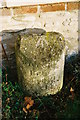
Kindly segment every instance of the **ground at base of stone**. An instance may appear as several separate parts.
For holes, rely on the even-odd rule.
[[[5,78],[5,74],[4,73],[3,80],[4,78],[3,87],[3,120],[6,118],[6,120],[14,120],[14,117],[16,120],[20,119],[33,120],[61,120],[78,120],[80,117],[80,58],[76,55],[77,56],[72,55],[68,60],[67,59],[65,64],[64,81],[64,85],[61,91],[58,93],[54,95],[45,97],[38,97],[34,96],[34,97],[23,94],[20,87],[19,86],[17,82],[14,82],[14,83],[9,80],[6,82]],[[28,102],[30,105],[30,103],[33,99],[34,103],[29,109],[28,106],[29,108]],[[25,101],[25,97],[29,97],[29,101]],[[7,90],[6,88],[7,85]]]

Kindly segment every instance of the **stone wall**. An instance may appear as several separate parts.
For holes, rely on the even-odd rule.
[[[3,44],[4,48],[6,51],[7,56],[10,62],[11,65],[13,61],[12,61],[14,54],[14,44],[17,37],[16,38],[17,33],[21,34],[23,30],[24,33],[24,29],[29,28],[41,28],[47,31],[47,32],[52,31],[62,33],[65,38],[67,51],[66,54],[69,55],[73,54],[77,52],[78,52],[79,45],[78,40],[79,35],[80,31],[78,25],[79,13],[78,13],[80,6],[79,2],[70,2],[64,3],[58,3],[46,4],[32,5],[16,7],[7,7],[0,8],[0,32],[1,32],[0,36],[2,36],[2,39]],[[3,64],[6,59],[3,52]],[[2,31],[4,31],[4,34],[2,35]],[[12,68],[14,67],[13,65]]]
[[[17,28],[17,30],[21,30],[27,28],[41,28],[47,31],[53,31],[61,33],[65,37],[67,48],[67,54],[72,54],[76,52],[78,52],[78,36],[79,32],[78,23],[78,11],[80,7],[78,6],[80,6],[79,2],[70,2],[64,3],[66,2],[62,2],[58,3],[47,4],[31,5],[21,6],[2,8],[0,10],[0,21],[2,21],[0,25],[0,31],[7,30],[14,30],[14,32]]]

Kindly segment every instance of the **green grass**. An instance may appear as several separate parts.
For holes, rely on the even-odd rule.
[[[45,96],[41,97],[33,96],[32,99],[34,100],[34,104],[29,110],[28,109],[26,114],[23,110],[24,106],[24,99],[25,95],[17,82],[12,82],[11,79],[10,81],[8,76],[6,80],[6,72],[3,72],[2,92],[3,100],[2,98],[3,112],[3,120],[25,120],[23,119],[30,120],[65,120],[78,120],[80,117],[80,62],[80,58],[76,56],[72,56],[65,65],[65,69],[64,84],[63,89],[55,95],[51,95],[46,97]],[[70,90],[71,86],[74,90],[73,95],[74,93],[73,99],[71,94]],[[7,71],[7,73],[9,77],[9,73]]]

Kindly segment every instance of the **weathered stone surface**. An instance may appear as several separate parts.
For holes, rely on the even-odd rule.
[[[8,31],[3,31],[2,34],[2,41],[1,41],[3,45],[4,49],[6,53],[6,54],[5,56],[4,52],[2,48],[2,65],[3,63],[2,68],[4,72],[4,69],[7,73],[6,69],[7,71],[7,67],[8,69],[10,80],[14,81],[15,79],[16,81],[16,74],[17,76],[16,67],[15,52],[15,42],[17,38],[17,36],[16,32]]]
[[[59,91],[62,87],[63,83],[63,79],[64,63],[64,57],[65,45],[64,38],[60,33],[52,32],[41,33],[39,30],[40,29],[33,30],[35,29],[31,29],[28,33],[28,34],[23,35],[19,36],[16,42],[16,56],[17,66],[19,82],[21,86],[24,90],[25,91],[30,92],[28,93],[32,95],[34,94],[40,96],[52,94],[54,94]]]
[[[0,59],[3,65],[2,69],[5,70],[7,68],[9,68],[9,74],[10,80],[15,81],[13,80],[17,80],[17,75],[16,66],[15,51],[15,43],[17,39],[18,35],[28,34],[31,33],[31,29],[24,29],[22,30],[5,30],[0,33],[0,36],[2,36],[2,41],[1,41],[5,50],[7,56],[7,58],[6,58],[6,57],[2,49],[1,44],[0,47],[0,53],[1,57],[0,58],[2,59]],[[40,34],[41,34],[45,32],[46,31],[44,31],[41,29],[38,30],[37,32],[37,30],[35,27],[34,32],[35,34],[36,30],[38,35],[38,31]],[[8,59],[8,60],[6,59],[9,58]]]

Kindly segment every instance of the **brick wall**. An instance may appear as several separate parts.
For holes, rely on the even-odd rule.
[[[27,28],[41,28],[47,31],[54,31],[62,33],[65,38],[66,42],[67,45],[69,49],[68,50],[67,54],[71,54],[78,50],[78,36],[80,31],[78,26],[79,16],[78,12],[80,8],[80,2],[58,2],[60,3],[45,4],[31,5],[12,7],[5,7],[0,9],[0,22],[1,20],[0,27],[0,31],[5,30],[14,30],[14,32],[17,28],[17,30],[21,30]]]
[[[5,15],[10,16],[10,14],[11,16],[12,10],[14,15],[22,14],[31,13],[44,12],[48,12],[61,11],[65,10],[70,11],[71,10],[80,9],[80,3],[78,2],[70,2],[64,3],[66,2],[62,2],[60,3],[46,4],[34,5],[20,6],[21,7],[17,6],[19,7],[4,8],[0,9],[0,13],[3,13],[1,14],[0,15],[7,16]]]

